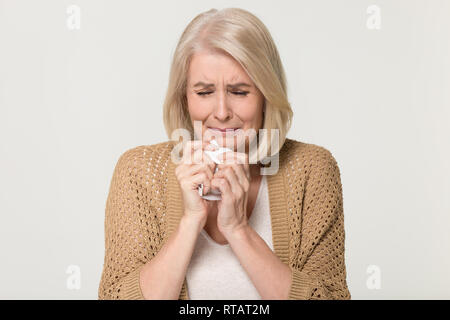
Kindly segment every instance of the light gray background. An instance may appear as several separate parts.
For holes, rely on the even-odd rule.
[[[250,10],[266,24],[276,42],[287,73],[290,100],[294,111],[294,123],[288,137],[326,147],[332,152],[340,165],[344,194],[347,276],[353,299],[450,299],[450,200],[450,130],[448,125],[450,117],[450,1],[373,0],[319,1],[105,1],[27,1],[11,0],[0,3],[0,299],[96,299],[104,255],[104,209],[109,186],[115,164],[121,154],[132,147],[167,141],[162,121],[162,109],[172,53],[184,28],[195,15],[210,8],[239,7]],[[67,26],[67,7],[72,4],[81,7],[81,30],[70,30]],[[78,265],[81,271],[81,289],[69,290],[66,285],[68,265]],[[366,25],[369,5],[377,5],[381,10],[381,30],[369,30]],[[368,289],[369,265],[379,266],[381,273],[381,289]]]

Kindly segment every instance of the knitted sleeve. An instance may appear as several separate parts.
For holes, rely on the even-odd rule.
[[[311,168],[308,177],[306,178],[303,196],[303,205],[301,217],[300,250],[297,262],[292,270],[292,284],[290,289],[289,298],[294,300],[301,299],[315,300],[320,299],[351,299],[346,280],[346,271],[344,257],[344,246],[345,242],[342,189],[339,169],[336,161],[329,151],[323,148],[319,148],[318,157],[314,157],[310,164]]]
[[[143,184],[139,176],[140,168],[144,162],[140,159],[138,149],[133,149],[124,153],[117,162],[113,175],[106,204],[105,215],[105,253],[102,273],[98,291],[98,299],[103,300],[117,300],[125,299],[144,300],[140,286],[140,271],[152,252],[149,244],[149,232],[142,226],[149,220],[144,216],[148,215],[149,209],[145,196]]]

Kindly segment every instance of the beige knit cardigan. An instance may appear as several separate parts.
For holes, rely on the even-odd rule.
[[[289,293],[289,299],[351,299],[347,285],[344,252],[345,239],[342,190],[338,165],[330,152],[322,147],[293,140],[287,138],[279,154],[279,169],[276,174],[267,176],[274,253],[292,269],[292,283]],[[139,282],[139,272],[143,265],[155,256],[176,228],[183,214],[183,205],[181,191],[175,175],[175,164],[171,159],[170,154],[175,143],[171,141],[148,146],[138,146],[123,153],[117,162],[111,182],[105,210],[105,252],[103,268],[98,291],[98,299],[144,299]],[[189,299],[185,277],[179,297],[182,301]]]

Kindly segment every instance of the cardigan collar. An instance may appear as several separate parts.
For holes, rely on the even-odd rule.
[[[285,146],[289,139],[287,139],[279,153],[279,171],[274,175],[268,175],[267,178],[269,198],[273,246],[274,252],[280,259],[284,263],[288,264],[289,254],[289,230],[287,206],[287,201],[286,197],[287,191],[284,174],[285,166],[286,150]],[[175,172],[176,164],[169,158],[168,171],[167,198],[167,210],[166,214],[168,227],[167,238],[174,232],[178,225],[183,214],[183,200],[180,186],[176,178]],[[187,282],[185,277],[180,294],[180,300],[189,300],[187,292]]]

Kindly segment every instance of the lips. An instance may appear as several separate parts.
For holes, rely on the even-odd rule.
[[[227,132],[234,132],[238,130],[239,129],[241,128],[215,128],[209,127],[207,128],[214,131]]]

